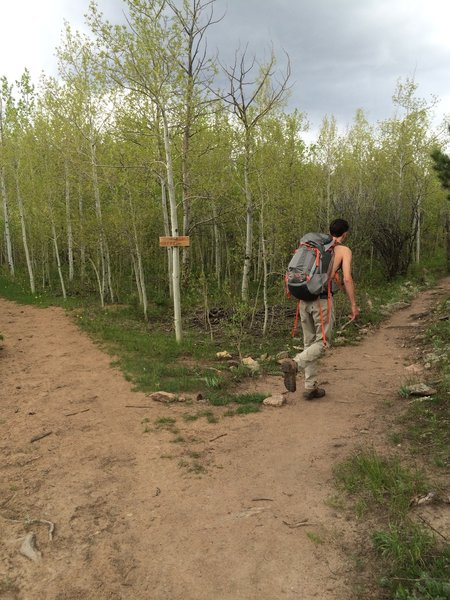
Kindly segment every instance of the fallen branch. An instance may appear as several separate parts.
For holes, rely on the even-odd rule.
[[[42,519],[26,519],[25,522],[26,525],[38,524],[42,524],[47,525],[49,529],[48,534],[49,540],[53,542],[53,534],[55,527],[54,523],[50,521]]]
[[[344,330],[352,321],[347,321],[341,328],[337,330],[336,334],[341,334]]]
[[[339,334],[343,332],[346,327],[353,323],[358,329],[362,327],[364,325],[361,325],[355,322],[356,321],[351,319],[344,323],[344,324],[341,328],[337,330],[337,334]]]
[[[42,519],[31,519],[27,518],[23,519],[14,519],[0,515],[4,519],[11,522],[15,523],[19,523],[27,526],[35,524],[42,524],[47,525],[49,529],[48,534],[49,540],[53,542],[53,534],[55,527],[54,523],[50,521]]]
[[[447,542],[450,540],[439,531],[432,526],[425,518],[420,515],[417,515],[420,520],[424,523],[433,531],[441,537]]]
[[[152,408],[152,406],[144,405],[125,405],[126,408],[133,408],[144,409],[148,409]]]
[[[305,520],[293,523],[289,523],[289,522],[283,520],[282,522],[290,528],[297,528],[308,525],[314,525],[314,523],[309,523],[307,518]]]
[[[252,502],[259,501],[273,501],[273,499],[271,498],[266,498],[260,497],[262,498],[254,498],[253,497]]]
[[[36,441],[38,441],[52,434],[53,432],[51,431],[50,431],[37,435],[32,438],[31,437],[30,443],[32,443]]]
[[[65,414],[66,417],[72,416],[86,412],[90,410],[90,408],[87,408],[76,412]]]
[[[218,439],[227,435],[227,433],[222,433],[224,434],[221,434],[209,440],[209,442],[212,442]]]

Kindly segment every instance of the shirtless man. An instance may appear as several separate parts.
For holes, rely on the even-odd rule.
[[[305,378],[305,390],[303,396],[305,400],[312,400],[325,396],[325,390],[318,387],[317,376],[317,363],[327,347],[323,336],[325,332],[325,340],[330,340],[334,321],[334,310],[331,298],[330,315],[328,319],[328,294],[320,294],[319,300],[300,301],[300,318],[304,341],[304,350],[292,359],[286,359],[282,361],[281,368],[284,375],[284,383],[287,390],[292,392],[296,390],[296,374],[299,367],[304,370]],[[336,245],[333,252],[333,260],[330,275],[331,279],[338,270],[342,270],[344,288],[350,302],[351,308],[350,320],[355,320],[359,313],[356,300],[351,268],[352,262],[352,254],[351,249],[341,244],[348,235],[349,227],[348,222],[342,219],[337,219],[330,224],[330,233]]]

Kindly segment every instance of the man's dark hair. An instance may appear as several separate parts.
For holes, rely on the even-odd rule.
[[[335,219],[330,225],[330,234],[335,237],[339,237],[349,230],[350,227],[348,222],[346,220],[342,219]]]

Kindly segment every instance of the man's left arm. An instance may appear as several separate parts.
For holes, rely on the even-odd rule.
[[[360,312],[357,306],[356,302],[355,289],[353,280],[351,267],[352,263],[352,254],[351,250],[347,247],[342,247],[343,255],[342,260],[342,264],[343,278],[345,290],[351,305],[351,314],[350,319],[355,320]]]

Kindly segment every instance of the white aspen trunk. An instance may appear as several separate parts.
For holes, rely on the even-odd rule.
[[[170,144],[169,129],[166,114],[162,109],[163,133],[165,154],[166,158],[167,178],[167,182],[170,212],[171,230],[171,235],[175,237],[179,236],[177,211],[175,190],[171,149]],[[182,339],[181,308],[180,283],[180,255],[178,247],[172,247],[172,271],[173,293],[174,319],[174,324],[176,340],[179,344]]]
[[[253,202],[250,188],[249,177],[249,143],[247,138],[245,146],[244,182],[244,188],[246,200],[246,235],[245,252],[243,272],[242,278],[241,295],[243,301],[248,303],[249,295],[249,277],[251,265],[253,238]]]
[[[6,188],[4,167],[2,166],[0,170],[0,183],[2,196],[3,206],[4,228],[6,251],[7,260],[10,273],[14,278],[14,274],[15,276],[14,263],[12,249],[11,237],[9,221],[9,211],[8,198]]]
[[[64,300],[67,300],[66,290],[62,271],[58,245],[57,240],[56,230],[54,220],[52,214],[51,221],[54,249],[57,266],[61,287],[62,292]]]
[[[42,288],[45,289],[46,285],[46,268],[45,247],[45,243],[41,241],[41,257],[42,277]]]
[[[73,247],[73,237],[71,217],[70,202],[70,191],[69,178],[67,158],[64,163],[65,179],[65,197],[66,219],[67,240],[68,254],[69,276],[69,282],[72,282],[74,277],[74,270]]]
[[[182,151],[182,192],[183,196],[182,200],[183,208],[183,235],[188,236],[190,225],[190,172],[189,159],[192,115],[193,82],[192,75],[192,58],[190,55],[189,60],[189,69],[186,93],[186,121],[183,134]],[[190,262],[190,247],[183,247],[183,269],[185,278],[189,276]]]
[[[98,182],[98,176],[96,154],[96,144],[91,131],[90,143],[91,153],[91,158],[92,178],[96,211],[96,215],[99,223],[99,246],[101,255],[102,269],[102,288],[104,294],[105,288],[105,282],[107,282],[111,302],[114,302],[114,294],[112,286],[110,256],[108,246],[104,232],[100,194]]]
[[[138,271],[139,275],[141,290],[142,302],[144,317],[146,321],[148,318],[148,302],[145,283],[145,276],[142,261],[142,256],[139,248],[136,243],[137,263]]]
[[[78,190],[78,205],[79,217],[80,239],[80,277],[82,284],[84,281],[86,269],[86,252],[84,236],[84,225],[83,218],[84,220],[83,199],[82,188],[81,181],[79,181]]]
[[[133,253],[131,253],[131,257],[134,275],[139,298],[139,303],[142,307],[143,302],[141,284],[138,271],[136,258]]]
[[[164,231],[166,236],[170,236],[170,228],[169,215],[167,207],[166,184],[165,179],[161,177],[161,193],[162,211],[163,217]],[[172,273],[173,269],[171,248],[167,248],[168,266],[168,271],[169,293],[171,299],[173,299],[173,290]]]
[[[140,298],[140,302],[143,308],[145,321],[148,317],[148,303],[145,282],[145,275],[142,260],[142,254],[140,249],[138,235],[136,225],[136,218],[131,193],[128,193],[132,223],[134,242],[137,264],[135,265],[136,273],[136,279],[138,286],[138,291]]]
[[[14,262],[13,258],[11,238],[9,222],[9,214],[8,197],[6,187],[6,181],[4,164],[2,164],[0,170],[0,184],[3,204],[4,224],[5,241],[6,245],[7,260],[10,273],[14,278]],[[3,101],[0,94],[0,146],[4,148],[4,134],[3,125],[4,121],[3,112]]]
[[[44,264],[44,269],[46,280],[46,284],[47,286],[51,284],[50,269],[49,251],[47,242],[46,244],[45,242],[43,256],[45,261]]]
[[[22,235],[22,238],[24,249],[29,276],[30,288],[33,295],[35,292],[35,285],[33,269],[30,255],[27,237],[25,219],[23,202],[21,196],[19,182],[18,165],[16,165],[15,173],[16,185],[17,200],[19,211]]]
[[[98,286],[100,299],[101,303],[101,307],[104,308],[105,304],[104,303],[104,282],[105,281],[100,278],[99,272],[94,262],[90,257],[89,260],[91,263],[94,270],[94,272],[96,276]]]

